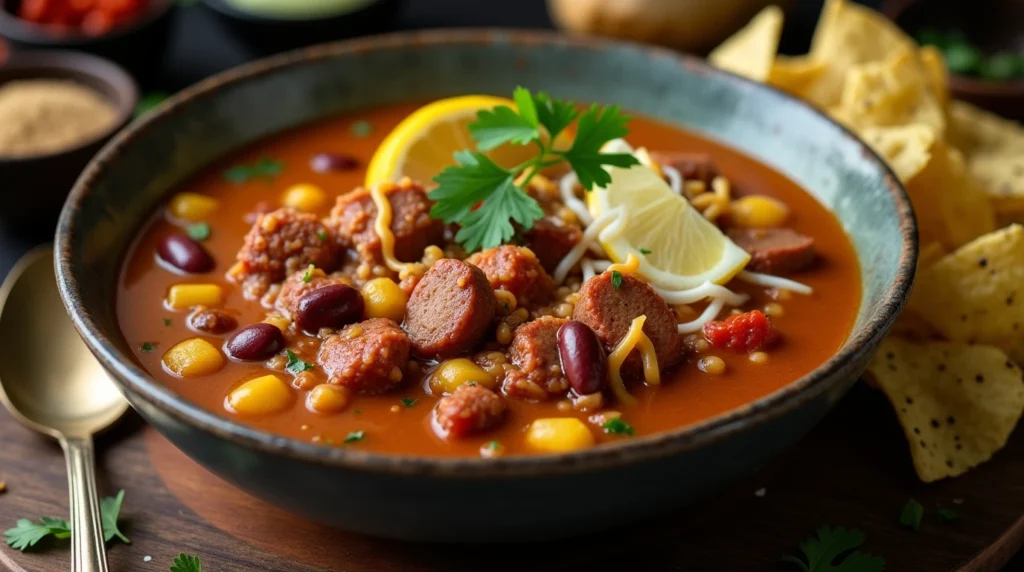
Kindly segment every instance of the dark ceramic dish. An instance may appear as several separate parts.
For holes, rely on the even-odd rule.
[[[92,36],[79,32],[56,32],[51,28],[23,20],[14,16],[20,0],[0,0],[0,36],[7,38],[13,49],[57,49],[85,51],[111,60],[126,68],[134,77],[144,82],[160,64],[167,43],[171,13],[178,0],[151,0],[145,11],[136,19],[99,36]]]
[[[401,0],[374,0],[361,8],[323,17],[299,18],[278,18],[260,15],[238,9],[226,0],[203,0],[204,5],[218,16],[219,20],[255,54],[266,55],[318,43],[381,32],[390,28],[396,17]]]
[[[91,55],[73,52],[48,51],[44,52],[15,52],[0,70],[0,84],[17,79],[56,79],[71,80],[91,88],[112,103],[117,109],[118,117],[114,125],[101,135],[76,147],[50,154],[16,158],[0,158],[0,217],[5,227],[21,231],[30,231],[34,229],[52,229],[64,200],[76,180],[88,162],[111,136],[130,121],[138,98],[138,91],[134,82],[125,70],[110,62]]]
[[[81,176],[62,214],[56,237],[57,269],[62,297],[82,335],[135,408],[183,451],[225,479],[256,496],[313,519],[373,535],[428,541],[504,541],[564,537],[678,508],[759,467],[803,436],[855,382],[903,305],[912,282],[917,253],[915,222],[905,193],[882,161],[854,136],[807,105],[777,91],[708,67],[701,61],[664,50],[600,40],[571,40],[551,33],[466,30],[446,30],[385,36],[316,47],[244,66],[189,88],[117,136]],[[473,93],[508,93],[519,83],[563,97],[607,102],[697,131],[738,148],[791,176],[834,211],[852,238],[862,266],[863,296],[856,325],[843,349],[815,371],[786,388],[746,406],[690,427],[562,455],[451,459],[380,454],[356,449],[319,446],[258,431],[192,404],[151,379],[134,360],[119,329],[112,301],[121,259],[132,238],[173,187],[207,163],[263,137],[326,116],[381,103]]]
[[[975,3],[962,0],[889,0],[884,8],[885,13],[903,29],[913,36],[924,27],[942,30],[960,30],[974,44],[986,53],[995,53],[1004,51],[1024,54],[1024,0],[988,0],[982,3]],[[1008,118],[1024,122],[1024,80],[1000,81],[991,81],[965,75],[951,74],[949,78],[949,86],[954,99],[964,100]]]

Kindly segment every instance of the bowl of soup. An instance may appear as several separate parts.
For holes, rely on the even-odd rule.
[[[678,54],[610,41],[569,39],[550,33],[467,30],[393,35],[320,46],[254,63],[193,86],[117,136],[82,174],[61,216],[56,246],[60,290],[77,327],[135,409],[190,457],[247,492],[315,520],[372,535],[415,540],[472,542],[547,539],[584,533],[678,508],[757,468],[807,433],[856,380],[900,309],[911,284],[917,251],[915,222],[903,190],[879,158],[850,133],[800,101]]]

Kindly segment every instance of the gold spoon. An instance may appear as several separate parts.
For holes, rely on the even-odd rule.
[[[30,428],[58,439],[64,451],[69,475],[72,539],[72,571],[77,572],[104,572],[108,571],[95,480],[92,435],[113,423],[125,412],[127,405],[78,334],[66,312],[59,296],[55,277],[52,245],[32,250],[18,262],[0,287],[0,400],[18,421]]]

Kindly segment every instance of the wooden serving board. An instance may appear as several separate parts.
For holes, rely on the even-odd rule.
[[[902,434],[883,396],[859,386],[802,442],[777,461],[719,495],[678,513],[640,525],[621,527],[602,534],[556,543],[521,545],[426,545],[374,539],[331,529],[294,517],[236,490],[192,462],[133,414],[99,442],[98,467],[101,495],[108,496],[122,488],[127,491],[122,514],[123,529],[133,542],[129,545],[112,543],[108,551],[112,571],[166,571],[179,551],[199,555],[205,572],[338,570],[349,572],[484,571],[524,570],[797,571],[779,557],[797,552],[797,544],[823,523],[863,529],[868,537],[863,550],[886,558],[888,570],[906,572],[999,571],[1024,544],[1024,431],[1018,431],[1007,447],[990,462],[960,478],[925,486],[914,475]],[[0,414],[0,480],[7,482],[7,492],[0,496],[0,529],[13,526],[17,518],[69,514],[63,458],[57,445],[22,428],[6,414]],[[0,563],[18,572],[66,571],[70,565],[67,541],[23,554],[0,546]],[[920,533],[898,525],[898,512],[910,497],[922,502],[927,511]],[[961,517],[952,523],[940,523],[934,513],[939,506],[955,507]],[[598,499],[569,499],[565,502],[602,502]],[[1017,569],[1019,557],[1005,569]],[[282,481],[282,487],[303,485]]]

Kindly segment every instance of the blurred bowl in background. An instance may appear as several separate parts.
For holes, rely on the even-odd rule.
[[[323,42],[379,32],[390,29],[397,15],[400,0],[319,0],[303,4],[290,0],[202,0],[204,5],[215,13],[231,32],[255,55],[266,55]]]
[[[756,13],[766,6],[774,4],[786,8],[792,0],[547,0],[549,13],[552,19],[559,28],[572,33],[605,36],[665,46],[692,53],[706,53],[748,22]]]
[[[116,111],[116,118],[109,128],[71,147],[47,154],[9,157],[0,156],[0,222],[7,229],[20,233],[52,233],[59,212],[69,191],[87,163],[108,140],[131,120],[138,97],[138,89],[132,77],[121,67],[107,60],[83,53],[62,51],[14,52],[0,69],[0,86],[10,81],[48,79],[72,81],[88,88],[110,103]]]
[[[144,82],[161,64],[167,43],[171,13],[178,0],[149,0],[147,6],[137,17],[116,26],[101,35],[93,35],[74,29],[57,28],[24,20],[15,15],[21,0],[0,0],[0,36],[7,39],[12,49],[55,49],[83,51],[111,60],[128,70],[139,82]]]

